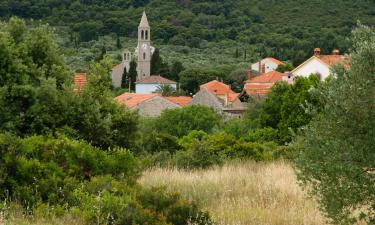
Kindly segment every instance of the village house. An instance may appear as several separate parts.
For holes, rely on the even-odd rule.
[[[254,71],[258,72],[260,74],[267,73],[273,71],[275,71],[279,65],[285,65],[284,63],[276,59],[271,57],[267,57],[251,65],[251,69]]]
[[[290,74],[290,79],[293,79],[298,76],[307,77],[313,74],[317,75],[321,80],[325,80],[331,73],[331,69],[333,65],[341,64],[345,67],[349,67],[350,56],[346,55],[340,55],[338,50],[333,50],[330,55],[321,55],[321,48],[314,48],[314,55],[310,58],[294,69]]]
[[[165,78],[160,76],[161,75],[152,75],[148,77],[138,81],[135,84],[135,92],[140,94],[155,93],[158,89],[158,88],[162,86],[167,85],[171,86],[172,88],[176,90],[177,88],[177,84],[176,82]]]
[[[207,83],[200,86],[200,91],[195,94],[191,103],[192,105],[196,104],[203,105],[210,107],[212,107],[215,111],[222,112],[231,117],[238,117],[238,118],[242,117],[247,108],[242,103],[238,98],[240,94],[231,90],[230,86],[216,80],[212,81]]]
[[[271,71],[261,75],[257,76],[253,76],[251,71],[249,71],[248,74],[248,80],[245,81],[243,92],[241,93],[241,97],[245,96],[245,95],[253,97],[262,97],[266,96],[275,83],[285,80],[286,80],[289,75],[288,73],[282,73],[275,71]]]
[[[188,105],[191,101],[191,97],[184,96],[176,97],[164,97],[158,94],[149,94],[129,93],[125,93],[115,98],[116,101],[132,110],[138,110],[139,115],[147,117],[155,117],[160,116],[163,110],[169,109],[173,109],[182,107]]]

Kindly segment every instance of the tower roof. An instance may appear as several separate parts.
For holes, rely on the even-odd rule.
[[[140,22],[139,27],[149,27],[149,25],[145,11],[143,11],[143,14]]]

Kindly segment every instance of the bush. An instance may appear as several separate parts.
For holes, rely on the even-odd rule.
[[[7,194],[25,204],[32,207],[36,205],[39,201],[54,204],[62,204],[71,197],[72,190],[79,186],[80,182],[89,180],[95,176],[107,174],[111,174],[115,177],[121,178],[130,184],[134,183],[140,173],[138,161],[134,157],[129,151],[121,149],[113,150],[109,152],[104,152],[83,141],[76,141],[61,137],[57,139],[36,136],[23,139],[7,134],[0,134],[0,160],[2,167],[0,197],[5,198]]]

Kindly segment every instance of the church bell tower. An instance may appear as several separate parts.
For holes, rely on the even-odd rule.
[[[137,80],[141,80],[150,76],[151,64],[151,38],[150,27],[148,22],[147,17],[145,12],[144,11],[138,29],[138,52],[137,67],[137,71],[138,75]]]

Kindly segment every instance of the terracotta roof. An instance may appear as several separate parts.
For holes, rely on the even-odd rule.
[[[227,96],[227,100],[230,102],[231,102],[235,101],[240,94],[235,92],[231,90],[230,86],[216,80],[214,80],[212,81],[207,83],[200,86],[201,90],[203,88],[207,90],[211,93],[217,96],[221,95],[220,96],[221,98],[225,96]]]
[[[265,96],[270,90],[274,84],[273,83],[255,84],[251,83],[247,83],[244,88],[245,92],[250,95],[254,95]]]
[[[157,96],[159,96],[159,94],[145,94],[129,93],[125,93],[115,98],[116,101],[129,107],[130,108],[134,107],[143,102],[153,98]]]
[[[338,63],[342,63],[345,67],[349,67],[350,58],[349,56],[339,55],[319,55],[315,57],[317,57],[322,61],[328,65],[328,66],[332,66],[338,64]]]
[[[265,60],[269,60],[273,62],[278,65],[284,65],[286,64],[272,57],[268,57],[266,58],[265,59]]]
[[[152,75],[148,77],[143,79],[136,82],[136,84],[176,84],[176,82],[165,78],[159,75]]]
[[[74,77],[74,80],[75,90],[80,90],[85,86],[87,82],[86,73],[76,73]]]
[[[164,98],[176,104],[181,106],[185,106],[189,104],[192,100],[192,98],[187,96],[180,96],[176,97],[166,97]]]
[[[283,73],[282,73],[275,71],[270,71],[270,72],[257,76],[249,80],[245,81],[247,83],[275,83],[279,81],[282,81]]]
[[[223,95],[231,93],[233,94],[234,93],[229,86],[223,83],[216,80],[214,80],[212,81],[207,83],[200,86],[201,89],[204,88],[206,89],[215,95]]]

